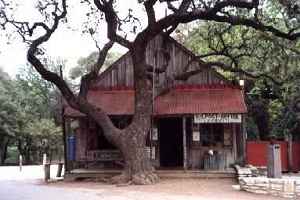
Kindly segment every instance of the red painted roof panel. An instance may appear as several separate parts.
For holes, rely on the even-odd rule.
[[[155,99],[155,115],[164,115],[187,114],[212,113],[246,113],[247,109],[244,100],[243,91],[239,88],[227,86],[222,86],[194,86],[184,87],[182,86],[172,89],[166,94],[159,96]],[[98,107],[100,107],[110,115],[132,115],[134,112],[134,91],[126,89],[127,90],[94,90],[89,92],[88,97],[89,102],[90,102]],[[66,106],[66,115],[71,116],[78,116],[80,113]]]

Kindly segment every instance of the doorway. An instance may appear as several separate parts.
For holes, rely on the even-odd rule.
[[[182,118],[163,118],[159,120],[158,124],[159,134],[160,156],[160,166],[163,167],[182,167],[183,165],[183,141]]]

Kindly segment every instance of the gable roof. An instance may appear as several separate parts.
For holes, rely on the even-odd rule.
[[[133,73],[133,69],[130,70],[123,66],[127,64],[127,68],[132,68],[132,64],[130,52],[128,51],[118,59],[99,75],[94,86],[98,86],[102,87],[106,85],[107,86],[116,86],[112,84],[107,84],[107,82],[111,82],[113,80],[104,81],[109,77],[113,77],[112,73],[115,71],[118,73],[117,77],[114,79],[118,79],[121,77],[128,76],[128,74]],[[160,43],[161,41],[166,39],[168,44],[171,46],[175,46],[177,50],[175,51],[181,51],[186,56],[181,60],[186,60],[185,64],[192,58],[197,56],[193,52],[180,43],[170,36],[165,36],[159,35],[152,39],[149,43],[147,49],[146,56],[148,60],[153,60],[155,56],[152,51],[156,51],[160,46],[158,47],[157,43]],[[222,82],[229,82],[226,78],[214,69],[210,67],[209,71],[213,74],[211,75]],[[173,68],[183,68],[184,61],[180,62],[174,62],[173,65],[176,65],[176,67],[172,66],[168,66],[167,70],[172,67],[171,71],[179,70]],[[132,86],[133,80],[132,80],[131,85],[126,83],[125,82],[124,86]],[[130,75],[127,79],[134,79]],[[195,64],[196,62],[198,66],[198,61],[194,61]],[[169,55],[175,57],[178,55]],[[203,83],[196,83],[199,84],[203,84]],[[150,62],[149,64],[154,64]],[[216,83],[218,82],[214,82],[214,84]],[[119,69],[124,68],[126,69]],[[122,72],[127,71],[124,73]],[[129,73],[126,72],[129,71]],[[114,78],[109,78],[112,79]],[[209,83],[204,83],[205,84]]]

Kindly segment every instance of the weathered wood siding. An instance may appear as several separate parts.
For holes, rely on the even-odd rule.
[[[76,161],[83,161],[86,159],[87,143],[87,136],[89,132],[88,131],[87,120],[83,118],[79,120],[79,128],[75,130],[76,138]]]
[[[166,72],[158,75],[157,83],[162,84],[167,77],[173,77],[174,75],[182,73],[190,60],[192,60],[193,55],[191,52],[171,38],[164,39],[162,36],[156,36],[148,45],[146,52],[146,62],[151,65],[160,68],[167,61],[162,50],[163,49],[169,53],[170,58]],[[96,86],[105,87],[113,87],[118,86],[133,87],[134,78],[133,77],[133,73],[132,60],[130,54],[126,53],[102,74],[97,82]],[[203,71],[197,75],[191,76],[188,80],[184,82],[180,81],[175,81],[175,84],[220,84],[224,83],[224,78],[219,74],[215,71],[211,69],[203,69]],[[194,61],[189,65],[188,71],[199,69],[198,62]]]

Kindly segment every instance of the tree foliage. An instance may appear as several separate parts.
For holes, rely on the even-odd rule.
[[[12,103],[12,98],[10,94],[10,88],[12,87],[12,83],[11,83],[8,75],[0,69],[0,109],[1,107],[0,114],[0,122],[1,126],[0,127],[0,135],[4,136],[14,136],[15,128],[15,117],[17,110],[16,106]]]
[[[92,52],[89,56],[80,58],[77,63],[77,66],[74,67],[70,69],[70,77],[71,79],[75,79],[84,75],[88,73],[92,70],[93,65],[96,61],[97,60],[98,52]],[[102,70],[103,72],[108,67],[121,56],[119,53],[115,52],[109,52],[107,55],[107,56],[103,65]]]
[[[249,129],[248,131],[262,139],[267,139],[272,135],[283,138],[286,134],[291,132],[291,127],[297,127],[297,121],[295,117],[295,111],[290,108],[292,103],[298,94],[300,62],[300,45],[299,41],[288,41],[263,33],[252,30],[242,27],[233,27],[229,25],[211,22],[201,23],[191,26],[188,34],[176,33],[181,35],[186,46],[197,52],[198,56],[208,62],[221,62],[226,64],[217,69],[230,79],[237,81],[240,79],[247,79],[246,88],[249,116],[253,117],[253,120],[248,119]],[[274,15],[274,9],[269,9],[270,15]],[[254,129],[253,125],[257,126]]]
[[[61,151],[62,147],[62,132],[60,127],[54,121],[55,104],[57,104],[59,96],[56,95],[53,87],[50,83],[45,81],[34,71],[32,67],[27,66],[22,69],[16,77],[16,79],[10,79],[5,73],[1,73],[2,77],[0,81],[0,133],[1,141],[4,141],[4,137],[9,139],[9,146],[16,146],[20,154],[24,155],[26,163],[36,162],[40,160],[43,152],[51,154],[51,150]],[[7,148],[7,143],[0,143],[0,149]]]

